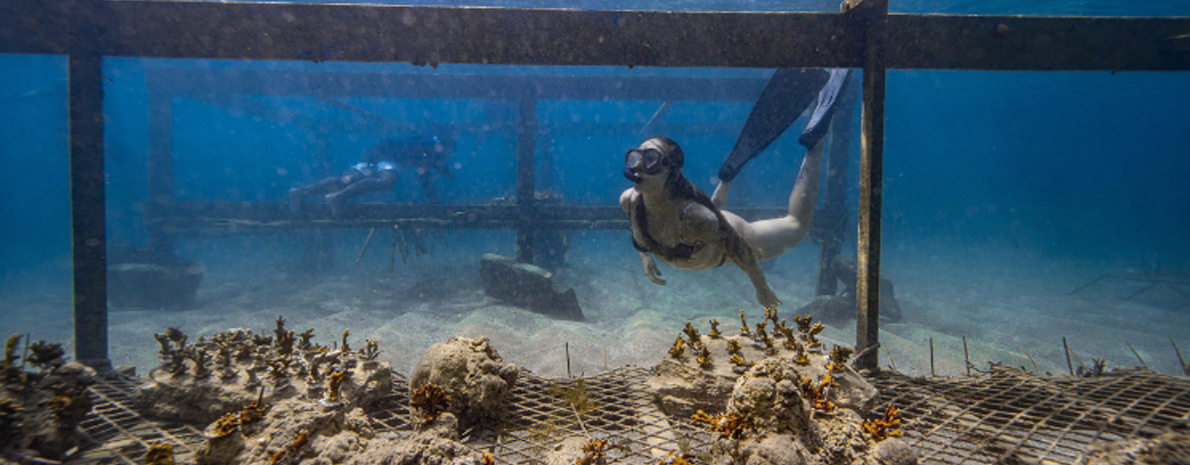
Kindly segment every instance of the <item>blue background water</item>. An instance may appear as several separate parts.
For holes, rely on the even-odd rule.
[[[890,257],[909,261],[942,248],[971,249],[1003,246],[1032,258],[1089,260],[1120,268],[1190,270],[1190,159],[1190,75],[1182,73],[1008,73],[894,70],[888,76],[883,244]],[[0,250],[0,311],[23,312],[23,303],[52,302],[63,309],[69,305],[70,249],[65,63],[64,57],[3,55],[0,60]],[[318,171],[310,159],[319,142],[331,153],[331,171],[342,169],[383,136],[376,134],[318,136],[303,128],[239,114],[182,99],[175,106],[176,194],[182,200],[282,202],[288,188],[315,180]],[[450,73],[596,74],[765,77],[771,70],[649,70],[441,66],[438,71],[406,65],[206,62],[118,59],[105,62],[106,91],[109,240],[144,243],[142,206],[147,196],[146,172],[148,120],[144,70],[151,67],[242,68]],[[627,184],[620,175],[623,151],[638,142],[633,135],[610,137],[561,137],[553,142],[557,177],[538,184],[551,185],[575,205],[613,205]],[[438,180],[439,194],[446,203],[470,203],[514,194],[515,137],[480,132],[463,134],[456,157],[458,177],[453,181]],[[892,2],[897,12],[1162,16],[1190,15],[1190,2]],[[747,168],[745,181],[733,195],[733,205],[782,206],[804,151],[788,135]],[[516,106],[492,102],[343,99],[347,103],[394,118],[504,123],[515,121]],[[612,121],[645,123],[659,102],[553,102],[538,105],[541,121]],[[735,139],[728,137],[675,137],[687,147],[687,176],[709,192],[712,178]],[[677,103],[665,119],[742,123],[750,106],[731,103]],[[261,97],[257,100],[316,118],[339,118],[341,111],[307,98]],[[775,10],[778,2],[666,2],[681,9]],[[383,202],[425,201],[408,173],[397,190],[367,198]],[[829,2],[805,6],[806,10],[831,11]],[[850,207],[854,208],[855,171],[851,172]],[[515,6],[553,7],[549,2],[525,2]],[[623,8],[653,8],[655,4],[623,3]],[[639,266],[629,253],[622,266]],[[857,159],[858,139],[851,145]]]

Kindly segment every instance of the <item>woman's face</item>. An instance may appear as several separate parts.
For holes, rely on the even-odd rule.
[[[626,167],[624,171],[625,177],[634,184],[635,188],[639,191],[649,190],[663,185],[669,174],[670,167],[664,160],[665,155],[661,146],[658,141],[650,139],[643,142],[638,148],[629,150],[625,156]]]

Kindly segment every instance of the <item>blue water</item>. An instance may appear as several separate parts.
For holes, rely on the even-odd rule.
[[[1071,260],[1097,263],[1108,269],[1188,270],[1190,259],[1190,75],[1181,73],[1025,73],[894,70],[888,76],[884,185],[883,244],[892,264],[937,253],[938,248],[1015,250],[1034,260]],[[70,233],[65,62],[64,57],[1,55],[0,66],[0,219],[0,316],[30,311],[22,306],[50,302],[68,316],[70,281]],[[243,114],[183,97],[174,105],[175,195],[180,201],[285,202],[287,189],[314,181],[323,172],[311,155],[325,146],[331,173],[345,168],[385,135],[374,132],[320,134],[307,127]],[[435,70],[402,64],[289,63],[108,59],[104,65],[105,87],[108,241],[145,244],[143,206],[147,199],[148,92],[145,85],[145,69],[164,68],[475,74],[597,75],[764,78],[771,70],[646,69],[442,66]],[[563,135],[552,141],[555,176],[537,182],[576,205],[613,205],[627,185],[620,173],[624,151],[640,142],[633,133],[611,136]],[[515,131],[463,133],[455,153],[457,178],[435,180],[444,203],[476,203],[515,194]],[[922,2],[892,2],[895,12],[1127,16],[1190,16],[1190,2]],[[345,98],[340,102],[398,121],[454,121],[496,126],[515,124],[517,106],[509,101]],[[804,151],[790,132],[747,168],[733,195],[733,206],[783,207]],[[660,101],[540,101],[538,121],[645,124]],[[735,137],[670,134],[687,148],[687,176],[707,192]],[[741,126],[751,107],[745,103],[679,102],[666,114],[666,121],[710,122]],[[349,118],[352,114],[309,97],[249,96],[250,100],[315,121]],[[831,11],[833,1],[788,6],[788,2],[670,2],[671,9],[702,9]],[[396,189],[361,199],[372,202],[426,202],[413,174],[405,173]],[[857,129],[853,143],[848,208],[855,209],[859,142]],[[654,3],[600,3],[601,8],[653,8]],[[622,267],[639,267],[635,254],[625,253]],[[554,7],[550,2],[524,2],[513,6]],[[36,328],[0,326],[0,332],[30,331]]]

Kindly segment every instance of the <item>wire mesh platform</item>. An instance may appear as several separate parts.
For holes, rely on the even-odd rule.
[[[993,366],[976,377],[924,378],[886,372],[871,379],[881,392],[877,410],[891,402],[903,410],[905,438],[919,450],[922,464],[959,464],[1030,463],[1074,464],[1089,445],[1102,441],[1155,437],[1168,430],[1190,426],[1190,378],[1164,375],[1141,369],[1120,370],[1090,378],[1058,378],[1041,376],[1002,366]],[[473,449],[492,453],[500,464],[529,464],[539,462],[543,455],[568,436],[584,436],[608,440],[607,463],[644,464],[675,450],[705,458],[714,436],[693,424],[689,419],[669,417],[659,410],[645,384],[650,371],[637,367],[624,367],[582,380],[576,379],[551,379],[523,372],[511,396],[506,420],[493,431],[464,432],[464,442]],[[172,444],[178,463],[193,463],[192,455],[204,439],[197,426],[157,423],[146,420],[129,407],[140,380],[136,378],[103,379],[91,388],[96,405],[81,427],[86,442],[76,463],[141,464],[149,444],[158,441]],[[407,380],[398,377],[393,393],[370,406],[367,412],[376,430],[402,436],[410,435]]]
[[[537,463],[545,453],[566,438],[576,435],[608,440],[607,459],[609,463],[643,463],[668,455],[669,451],[706,449],[712,439],[711,435],[695,427],[686,420],[669,419],[655,406],[652,395],[644,386],[650,371],[637,367],[624,367],[592,377],[580,379],[555,379],[541,377],[531,373],[522,373],[512,393],[505,422],[497,427],[496,431],[465,434],[465,443],[474,450],[490,452],[499,463],[518,464]],[[394,390],[394,394],[379,401],[368,414],[376,421],[399,433],[409,431],[408,386],[403,384]]]
[[[205,439],[201,431],[190,425],[153,422],[141,416],[132,407],[136,390],[144,381],[138,378],[119,376],[110,378],[98,377],[95,384],[89,388],[94,403],[91,411],[79,426],[83,439],[80,449],[83,453],[77,462],[104,464],[142,464],[150,443],[159,442],[171,445],[176,456],[189,458]]]
[[[993,366],[979,376],[948,378],[915,378],[895,373],[884,373],[871,380],[881,392],[880,405],[891,403],[904,410],[904,435],[919,451],[923,463],[952,464],[1035,463],[1073,464],[1092,443],[1125,439],[1152,438],[1175,427],[1185,428],[1190,418],[1190,378],[1169,376],[1142,369],[1119,370],[1099,376],[1086,378],[1041,376],[1002,366]]]

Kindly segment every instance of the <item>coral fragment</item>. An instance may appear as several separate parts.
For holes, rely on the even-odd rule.
[[[872,437],[873,441],[878,442],[891,437],[901,437],[901,432],[898,428],[900,424],[901,416],[901,410],[890,404],[887,408],[882,418],[874,420],[865,420],[861,425],[862,429]]]
[[[411,407],[420,411],[422,415],[422,420],[426,422],[433,422],[443,412],[449,409],[450,401],[450,397],[443,388],[433,384],[425,384],[417,389],[411,397],[410,402]]]
[[[683,339],[679,335],[675,341],[673,346],[668,352],[672,357],[677,358],[682,356],[684,352],[684,348],[685,344]]]
[[[174,458],[171,444],[159,441],[150,443],[147,451],[145,455],[145,461],[146,465],[174,465]]]
[[[729,437],[733,439],[739,439],[746,425],[746,419],[733,413],[727,413],[718,415],[713,417],[705,413],[699,409],[692,417],[693,422],[707,426],[711,431],[720,433],[721,437]]]

